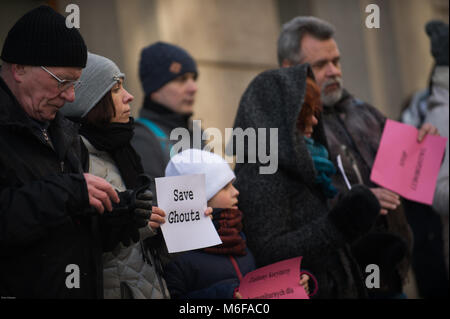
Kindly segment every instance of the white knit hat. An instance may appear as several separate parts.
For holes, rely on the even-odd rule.
[[[235,175],[230,166],[223,158],[213,153],[196,149],[189,149],[173,156],[166,167],[165,172],[165,177],[174,176],[200,174],[205,174],[206,195],[208,200],[209,200],[230,182],[235,179]]]

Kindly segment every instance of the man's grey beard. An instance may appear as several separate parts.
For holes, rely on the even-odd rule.
[[[342,77],[337,77],[334,79],[330,79],[325,82],[322,86],[321,91],[321,96],[322,104],[325,106],[329,106],[327,107],[333,106],[341,99],[343,91],[343,82]],[[324,91],[327,85],[339,83],[339,88],[331,92],[325,94]]]

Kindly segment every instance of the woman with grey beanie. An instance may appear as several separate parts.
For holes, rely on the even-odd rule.
[[[117,229],[123,229],[121,215],[140,214],[151,211],[150,217],[140,226],[138,234],[135,230],[133,237],[134,244],[124,239],[103,255],[104,298],[109,299],[153,299],[170,298],[162,275],[162,270],[158,250],[163,244],[161,233],[157,230],[164,221],[165,213],[157,207],[152,206],[152,193],[146,190],[148,186],[141,175],[143,171],[140,158],[130,144],[134,129],[134,121],[130,114],[130,103],[134,97],[122,86],[125,76],[112,60],[88,52],[87,64],[80,79],[83,85],[76,89],[77,99],[72,103],[66,104],[60,111],[67,117],[80,123],[80,135],[89,154],[88,172],[103,178],[116,188],[121,200],[121,206],[116,208],[111,216],[104,218],[105,222],[111,224],[117,223]]]

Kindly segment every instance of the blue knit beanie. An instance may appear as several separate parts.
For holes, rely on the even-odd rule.
[[[139,67],[139,74],[142,86],[146,96],[156,91],[167,83],[180,76],[189,72],[195,73],[196,78],[198,74],[196,63],[189,53],[178,46],[162,42],[158,42],[144,48],[141,52]]]

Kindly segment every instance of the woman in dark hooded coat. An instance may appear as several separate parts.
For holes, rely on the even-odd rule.
[[[273,174],[260,174],[260,168],[264,166],[261,162],[251,163],[241,163],[238,154],[235,172],[237,177],[236,184],[241,193],[240,198],[240,207],[246,214],[244,225],[248,246],[254,253],[258,267],[299,256],[303,256],[302,267],[311,271],[318,281],[318,290],[316,298],[366,298],[367,294],[362,275],[349,249],[349,244],[370,230],[380,210],[379,202],[365,186],[357,185],[341,199],[334,209],[330,211],[323,187],[316,183],[317,175],[312,158],[307,148],[303,135],[297,128],[297,122],[304,100],[307,76],[314,78],[308,65],[299,65],[294,67],[267,71],[257,76],[248,87],[241,100],[233,128],[254,128],[258,139],[259,128],[265,128],[267,132],[272,128],[278,128],[278,150],[265,149],[266,153],[278,151],[278,170]],[[327,143],[320,117],[311,137],[315,141],[327,147]],[[250,157],[246,152],[244,158]],[[244,147],[247,153],[248,147]]]

